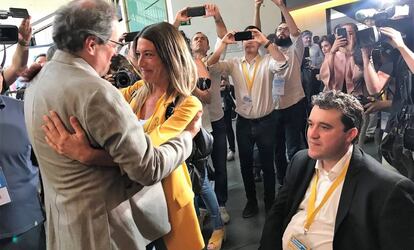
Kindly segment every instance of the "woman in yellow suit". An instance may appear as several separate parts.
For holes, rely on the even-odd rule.
[[[144,28],[134,42],[136,44],[134,56],[136,60],[134,64],[138,66],[138,70],[143,80],[137,82],[133,85],[121,91],[135,113],[139,121],[143,124],[145,132],[149,135],[154,145],[159,145],[180,134],[202,108],[200,101],[191,94],[196,85],[197,75],[197,69],[184,39],[179,31],[169,23],[157,23]],[[161,182],[167,203],[169,220],[171,225],[171,231],[161,239],[168,250],[199,250],[203,248],[204,244],[193,202],[194,194],[192,190],[190,177],[185,163],[183,163]],[[165,116],[167,107],[175,101],[174,113],[166,121]],[[73,152],[63,152],[63,154],[74,156]],[[77,148],[72,146],[59,147],[65,149]],[[88,159],[89,163],[95,160]],[[73,159],[79,159],[75,155]]]
[[[132,86],[123,90],[124,97],[129,101],[132,108],[139,120],[145,120],[144,129],[155,145],[159,145],[181,133],[202,107],[200,101],[191,94],[195,87],[197,77],[195,65],[184,39],[178,30],[168,23],[160,23],[146,27],[136,39],[136,63],[143,80],[136,83]],[[167,202],[169,220],[171,224],[171,231],[163,239],[168,250],[202,249],[204,245],[193,202],[194,194],[191,187],[191,182],[187,168],[184,163],[162,181],[163,188]],[[169,119],[165,120],[166,109],[172,102],[176,102],[174,112]]]

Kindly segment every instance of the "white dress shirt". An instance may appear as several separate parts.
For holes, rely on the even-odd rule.
[[[234,58],[219,62],[211,66],[210,67],[210,72],[217,72],[224,75],[231,75],[234,83],[236,99],[236,112],[246,119],[255,119],[263,117],[271,113],[275,108],[272,96],[272,83],[274,72],[283,72],[287,67],[286,62],[276,62],[269,54],[262,57],[258,55],[249,64],[244,57],[240,58]],[[247,83],[243,73],[242,65],[245,64],[251,80],[254,69],[258,62],[259,63],[251,91],[248,90]]]
[[[309,229],[309,231],[304,234],[304,225],[306,221],[309,197],[311,192],[310,184],[301,203],[296,214],[292,218],[287,227],[283,235],[282,241],[283,243],[283,249],[288,249],[287,246],[292,236],[300,235],[306,239],[312,250],[324,250],[333,249],[333,239],[337,212],[343,185],[343,180],[334,191],[320,210],[316,215],[314,220]],[[353,145],[351,145],[346,153],[335,165],[329,172],[325,171],[322,166],[319,160],[316,163],[315,167],[319,180],[317,184],[317,193],[315,205],[315,209],[319,205],[329,188],[339,175],[352,155],[353,149]]]

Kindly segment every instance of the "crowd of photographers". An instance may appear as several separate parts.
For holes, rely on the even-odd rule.
[[[414,225],[414,89],[413,81],[414,55],[397,29],[386,26],[387,22],[370,17],[362,19],[368,29],[361,30],[353,23],[339,24],[331,34],[320,37],[307,30],[301,32],[282,0],[271,0],[285,18],[268,37],[262,33],[260,11],[264,0],[251,1],[255,8],[253,24],[238,32],[228,31],[217,5],[211,4],[193,8],[184,8],[177,13],[173,24],[159,23],[120,37],[112,26],[113,8],[102,0],[75,0],[59,9],[54,25],[54,44],[47,53],[36,56],[33,65],[27,66],[31,33],[30,18],[25,18],[20,25],[18,43],[11,63],[0,72],[0,249],[114,249],[202,249],[220,249],[225,239],[225,225],[231,221],[226,205],[228,199],[227,162],[233,160],[237,146],[246,201],[242,214],[230,215],[249,218],[257,215],[259,210],[255,181],[262,181],[264,186],[264,201],[267,218],[263,231],[260,249],[347,249],[356,246],[347,241],[355,222],[362,228],[359,237],[368,241],[360,248],[392,246],[391,242],[403,249],[414,242],[414,237],[409,233]],[[191,141],[201,126],[213,135],[214,140],[211,155],[212,166],[205,164],[201,170],[175,168],[189,156]],[[176,32],[180,25],[197,16],[213,17],[218,39],[214,49],[202,29],[188,38],[183,32]],[[323,134],[336,127],[326,119],[332,109],[340,113],[347,139],[328,138],[327,143],[342,150],[331,168],[324,168],[334,153],[324,148]],[[108,81],[113,85],[82,90],[71,86],[74,80],[63,79],[73,73],[82,75],[97,86]],[[350,212],[373,213],[362,217],[341,214],[352,182],[355,187],[355,198],[367,199],[350,205]],[[227,46],[239,42],[243,43],[243,56],[223,59]],[[62,89],[53,87],[55,96],[70,96],[74,101],[38,97],[48,91],[41,83],[52,85],[61,83]],[[163,95],[156,95],[159,86],[151,82],[157,74],[168,75],[169,84]],[[295,170],[312,163],[309,182],[297,183]],[[370,172],[359,182],[373,182],[370,186],[354,181],[352,171],[363,164]],[[207,213],[212,223],[213,231],[207,242],[203,242],[201,231]],[[314,211],[328,214],[311,218],[301,213],[311,207],[312,193],[320,206]],[[368,144],[378,148],[377,163],[366,157],[361,149]],[[159,113],[167,113],[172,99],[172,115],[186,125],[169,124],[167,114],[152,119]],[[161,45],[147,34],[160,31],[171,40]],[[183,183],[189,179],[200,182],[200,190],[189,193]],[[192,95],[198,99],[191,106],[184,91],[191,85],[190,80],[195,80]],[[96,20],[85,25],[83,8],[89,10]],[[139,201],[145,197],[145,191],[154,196],[145,202],[160,204],[157,209]],[[93,182],[108,180],[99,193],[93,190]],[[385,208],[379,212],[363,210],[381,203]],[[184,243],[184,226],[191,231],[192,238]],[[388,195],[388,201],[370,194],[383,191]],[[160,220],[146,220],[151,217],[165,217],[166,224],[157,226]],[[235,137],[231,122],[237,112]],[[204,112],[200,122],[197,113],[199,104]],[[321,130],[316,137],[315,127],[319,121]],[[297,197],[291,192],[298,189],[303,196]],[[79,41],[70,42],[71,36],[78,36]],[[303,160],[306,151],[312,160]],[[182,203],[190,197],[194,204]],[[347,117],[352,121],[348,131]],[[116,171],[106,166],[119,166]],[[208,179],[215,180],[214,189]],[[322,193],[325,201],[314,193]],[[395,230],[385,237],[383,232]],[[174,102],[178,97],[187,101]],[[178,74],[180,64],[184,73]]]

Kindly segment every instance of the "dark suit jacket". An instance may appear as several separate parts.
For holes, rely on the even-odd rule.
[[[333,243],[333,249],[402,249],[414,249],[414,183],[402,176],[386,169],[379,163],[356,146],[354,146],[351,162],[345,179],[341,195],[336,219]],[[262,234],[260,250],[275,249],[282,249],[282,236],[288,224],[300,205],[314,173],[316,161],[308,157],[307,150],[302,150],[295,155],[286,174],[284,185],[279,191],[277,199],[266,220]]]

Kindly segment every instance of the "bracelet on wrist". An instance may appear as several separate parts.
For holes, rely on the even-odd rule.
[[[265,49],[267,49],[270,45],[272,43],[269,39],[268,41],[264,46]]]
[[[29,46],[27,42],[23,40],[18,40],[18,44],[24,47],[28,47]]]

